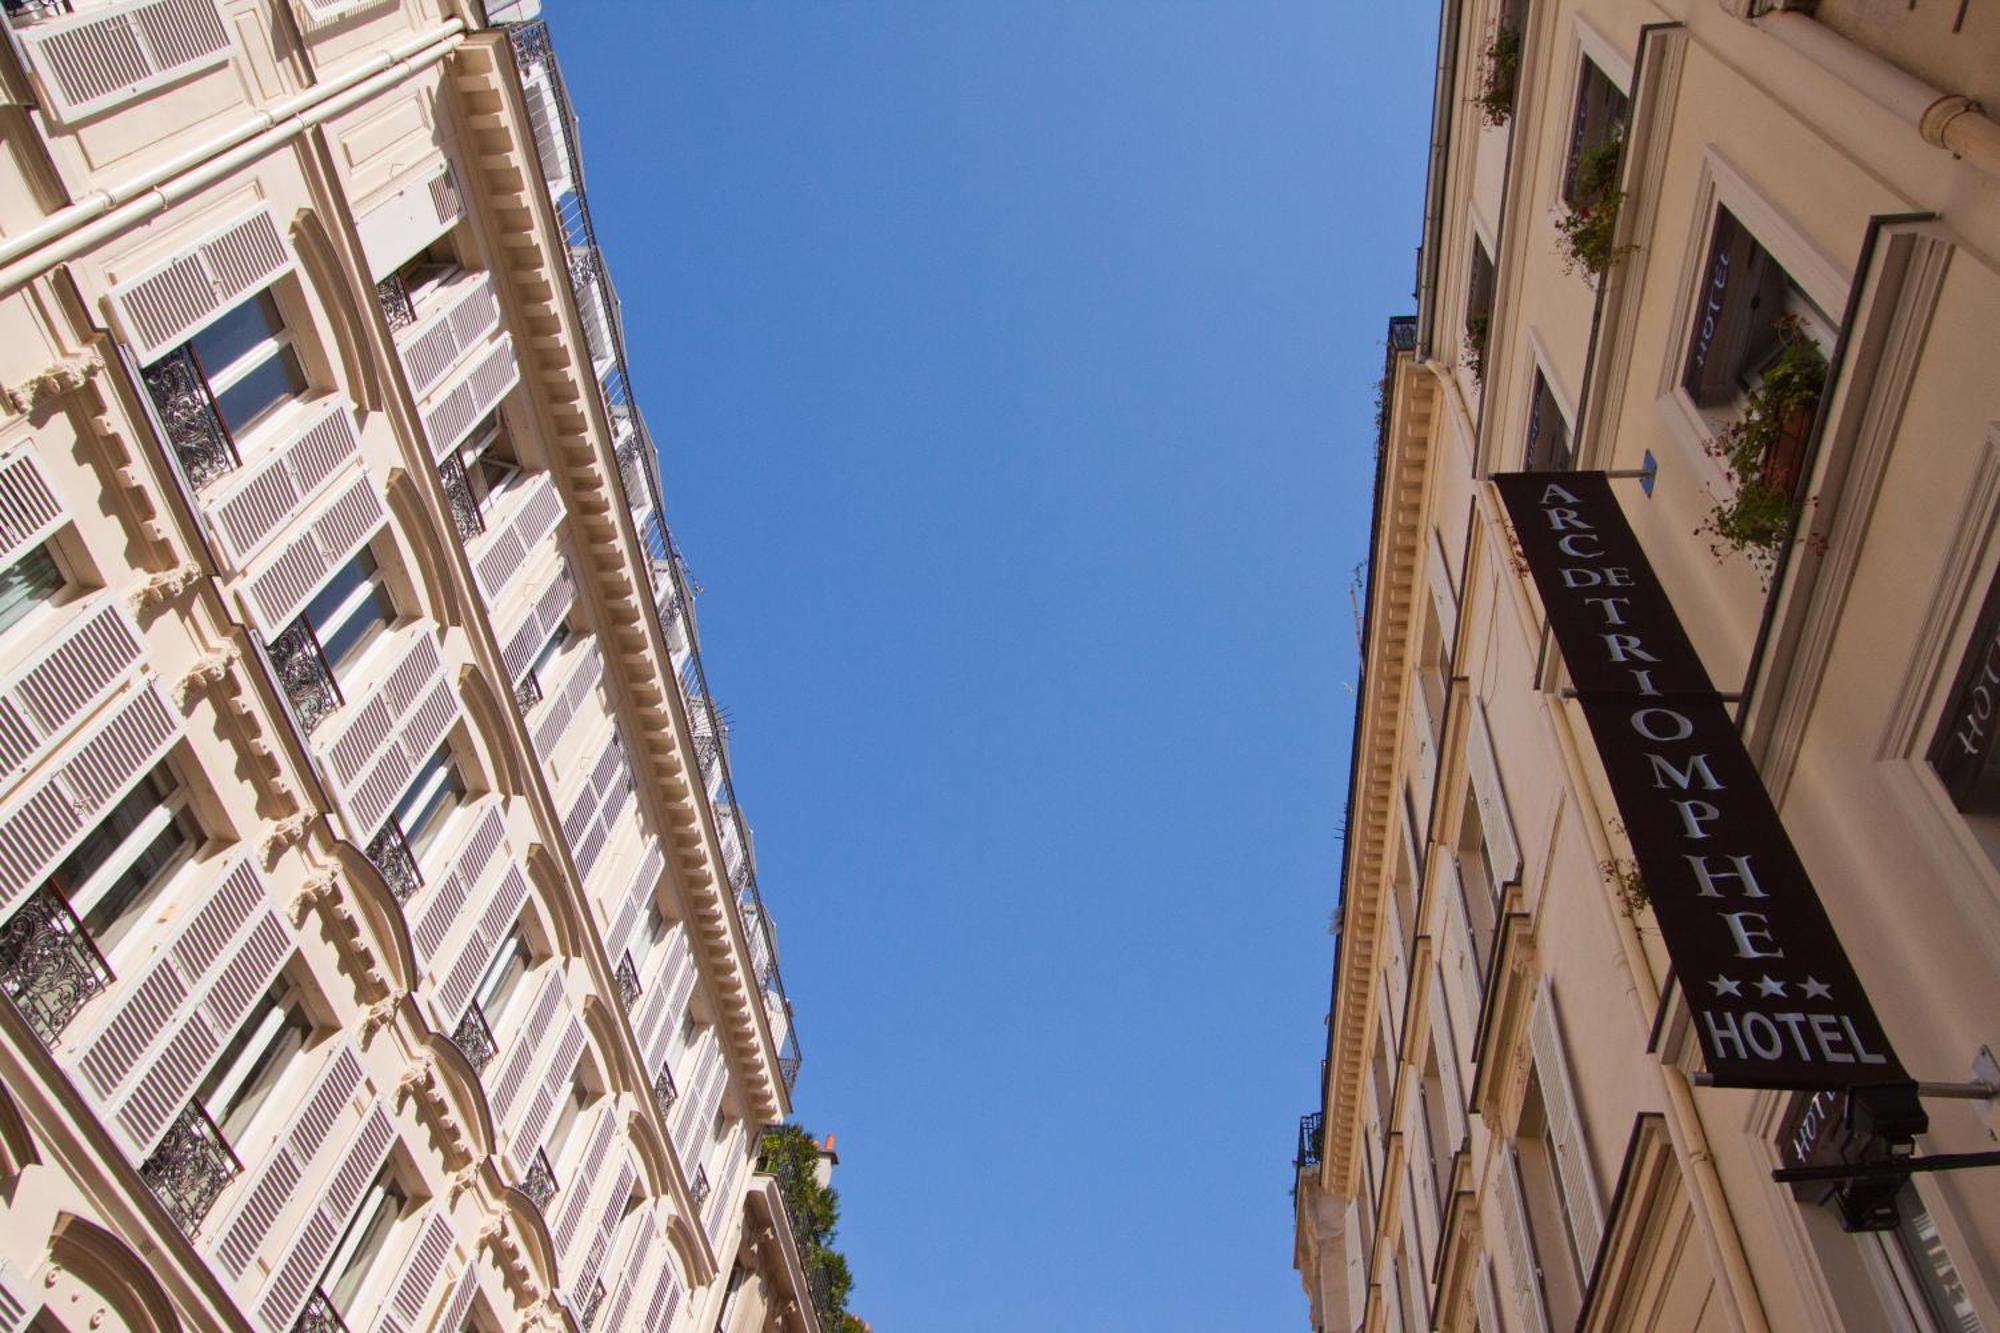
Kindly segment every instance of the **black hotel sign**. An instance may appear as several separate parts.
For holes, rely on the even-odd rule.
[[[1544,472],[1494,476],[1600,754],[1714,1082],[1723,1086],[1821,1089],[1897,1082],[1905,1077],[1760,778],[1602,473]]]

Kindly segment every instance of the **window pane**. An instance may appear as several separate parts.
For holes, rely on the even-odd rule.
[[[283,331],[283,321],[274,298],[267,291],[236,306],[192,339],[193,348],[205,374],[212,378],[219,376],[258,347]]]
[[[311,600],[304,613],[317,638],[329,667],[337,673],[343,664],[351,662],[377,631],[395,619],[393,606],[379,578],[378,565],[371,552],[364,548],[336,573],[331,581]]]
[[[163,803],[172,790],[172,784],[156,771],[123,797],[55,871],[53,878],[65,895],[73,900],[98,870],[107,863],[137,827]]]
[[[37,606],[51,598],[66,581],[45,543],[35,547],[21,559],[0,573],[0,633],[4,633]]]
[[[179,865],[195,842],[189,820],[177,817],[158,833],[83,918],[84,927],[103,953],[109,954],[136,923],[171,877],[170,871]]]
[[[216,396],[216,407],[223,421],[233,435],[240,435],[274,406],[302,392],[306,388],[303,372],[292,349],[287,346],[256,364],[240,379]]]
[[[370,1269],[385,1247],[405,1200],[402,1188],[389,1181],[381,1189],[370,1191],[349,1235],[344,1262],[340,1262],[339,1271],[328,1294],[336,1309],[344,1316],[354,1314],[353,1301],[366,1282]]]

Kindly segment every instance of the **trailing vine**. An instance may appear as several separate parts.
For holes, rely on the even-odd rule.
[[[1698,534],[1711,538],[1711,550],[1719,560],[1733,550],[1747,556],[1763,578],[1769,579],[1780,547],[1792,532],[1798,509],[1796,491],[1805,438],[1825,386],[1829,363],[1795,316],[1778,320],[1779,348],[1777,356],[1746,400],[1742,416],[1706,444],[1707,451],[1724,465],[1730,493],[1713,505]]]
[[[1484,53],[1481,87],[1472,100],[1479,109],[1483,120],[1490,127],[1502,127],[1510,120],[1516,97],[1522,51],[1522,37],[1518,27],[1502,26],[1496,30]]]
[[[1583,271],[1595,281],[1620,254],[1615,245],[1616,224],[1625,195],[1618,187],[1624,145],[1622,125],[1611,135],[1579,155],[1573,167],[1569,207],[1556,224],[1562,239],[1565,262],[1571,272]]]

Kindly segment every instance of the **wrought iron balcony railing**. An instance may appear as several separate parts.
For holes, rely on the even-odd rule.
[[[0,987],[45,1044],[52,1046],[79,1010],[113,980],[111,970],[61,894],[46,885],[30,896],[0,930]]]
[[[233,440],[216,407],[208,381],[191,347],[184,344],[144,369],[141,375],[168,439],[190,484],[198,490],[236,468],[240,461]]]
[[[476,1000],[470,1005],[451,1035],[451,1041],[461,1051],[476,1073],[482,1073],[497,1052],[497,1043]]]
[[[624,1006],[629,1014],[637,1003],[642,990],[635,965],[629,954],[623,956],[614,970],[614,977]]]
[[[187,1235],[193,1236],[221,1192],[243,1167],[203,1107],[197,1102],[190,1102],[166,1133],[166,1137],[140,1167],[140,1175]]]
[[[602,1280],[595,1280],[591,1291],[575,1312],[579,1328],[584,1333],[590,1333],[601,1307],[606,1294],[606,1288]]]
[[[663,1120],[667,1119],[671,1109],[678,1099],[678,1090],[670,1070],[663,1066],[653,1083],[653,1092],[656,1103]]]
[[[693,1203],[699,1206],[705,1203],[711,1195],[712,1187],[704,1166],[697,1166],[694,1175],[689,1182],[690,1192]]]
[[[303,731],[309,736],[326,717],[340,706],[342,697],[312,625],[303,614],[267,645],[267,654]]]
[[[558,1183],[545,1153],[538,1149],[530,1166],[520,1185],[521,1189],[539,1210],[546,1212],[547,1206],[558,1189]]]
[[[381,873],[399,903],[407,903],[423,882],[421,873],[399,826],[392,817],[379,831],[366,849],[366,855]]]
[[[396,331],[415,325],[418,317],[410,294],[405,283],[400,275],[393,274],[377,283],[378,301],[390,329]]]
[[[348,1327],[329,1296],[321,1289],[315,1289],[293,1327],[293,1333],[348,1333]]]
[[[1322,1112],[1312,1112],[1300,1117],[1294,1165],[1298,1170],[1316,1167],[1320,1164],[1322,1132],[1324,1116]]]
[[[480,503],[473,494],[462,462],[455,453],[444,456],[438,463],[438,473],[447,501],[454,527],[461,541],[469,541],[484,532],[486,527]]]
[[[513,696],[518,708],[525,717],[544,697],[544,692],[537,672],[531,669],[513,686]]]

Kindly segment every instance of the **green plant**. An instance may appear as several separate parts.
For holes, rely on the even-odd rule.
[[[1600,862],[1600,873],[1618,901],[1622,912],[1628,916],[1635,916],[1650,906],[1650,892],[1634,861],[1614,859]]]
[[[1769,578],[1778,549],[1790,535],[1797,513],[1796,486],[1799,454],[1825,386],[1829,364],[1795,316],[1778,320],[1778,353],[1745,403],[1742,416],[1707,443],[1708,452],[1722,462],[1731,493],[1713,506],[1698,534],[1709,536],[1718,559],[1731,550],[1747,555],[1763,577]]]
[[[1496,128],[1505,125],[1511,117],[1516,95],[1522,50],[1521,34],[1517,28],[1503,26],[1497,29],[1484,54],[1483,74],[1480,90],[1473,100],[1486,124]]]
[[[832,1244],[839,1218],[838,1192],[819,1183],[820,1147],[811,1135],[795,1124],[768,1127],[761,1142],[759,1169],[776,1177],[792,1224],[814,1304],[822,1328],[832,1333],[863,1333],[865,1325],[845,1309],[854,1281],[846,1259]]]
[[[1489,339],[1491,318],[1489,313],[1468,313],[1466,319],[1464,333],[1465,354],[1464,361],[1476,380],[1483,384],[1483,366]]]
[[[1624,196],[1618,187],[1624,143],[1621,129],[1579,154],[1571,169],[1567,212],[1556,223],[1563,240],[1566,265],[1573,271],[1582,270],[1594,279],[1602,275],[1621,251],[1615,246],[1616,227]]]

